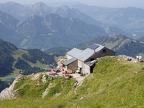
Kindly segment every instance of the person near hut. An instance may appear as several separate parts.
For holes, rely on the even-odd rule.
[[[76,88],[78,86],[78,82],[77,80],[74,84],[74,88]]]

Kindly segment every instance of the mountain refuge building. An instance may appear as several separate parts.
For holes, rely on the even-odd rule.
[[[66,56],[67,60],[63,62],[63,65],[66,71],[70,70],[72,72],[80,72],[84,74],[89,74],[93,72],[93,68],[95,67],[95,63],[97,62],[97,58],[103,57],[106,56],[114,56],[115,54],[115,52],[111,50],[106,47],[99,44],[93,43],[93,44],[89,46],[89,47],[84,50],[79,50],[81,49],[74,48],[68,52],[67,52]]]

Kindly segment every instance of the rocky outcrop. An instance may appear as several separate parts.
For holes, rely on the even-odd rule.
[[[0,100],[7,99],[14,99],[16,95],[17,91],[18,90],[13,90],[14,88],[15,83],[18,82],[19,78],[20,80],[21,75],[20,75],[17,77],[16,78],[13,82],[9,87],[4,89],[0,94]]]
[[[9,87],[4,89],[0,94],[0,100],[7,99],[12,99],[16,98],[17,94],[19,90],[19,89],[14,90],[14,87],[17,82],[21,80],[21,78],[24,78],[22,77],[24,76],[20,75],[18,76],[17,76],[15,80],[13,82]],[[26,77],[28,78],[29,76],[31,78],[31,80],[36,80],[41,77],[40,81],[41,80],[44,84],[46,81],[46,75],[48,75],[48,73],[35,73],[37,74],[32,74],[24,77]],[[46,96],[45,95],[48,93],[48,89],[49,89],[51,84],[47,87],[49,88],[46,88],[45,92],[42,94],[42,98]],[[37,83],[39,84],[39,80]]]

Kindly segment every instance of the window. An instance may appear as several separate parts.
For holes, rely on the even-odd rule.
[[[90,58],[90,61],[96,60],[94,58]]]
[[[103,49],[104,54],[106,51],[106,49]]]

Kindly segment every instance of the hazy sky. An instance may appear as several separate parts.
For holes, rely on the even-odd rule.
[[[144,0],[0,0],[0,3],[2,3],[6,2],[11,1],[24,4],[33,4],[37,2],[45,2],[47,4],[53,2],[80,2],[88,5],[92,5],[106,7],[135,7],[144,8]]]

